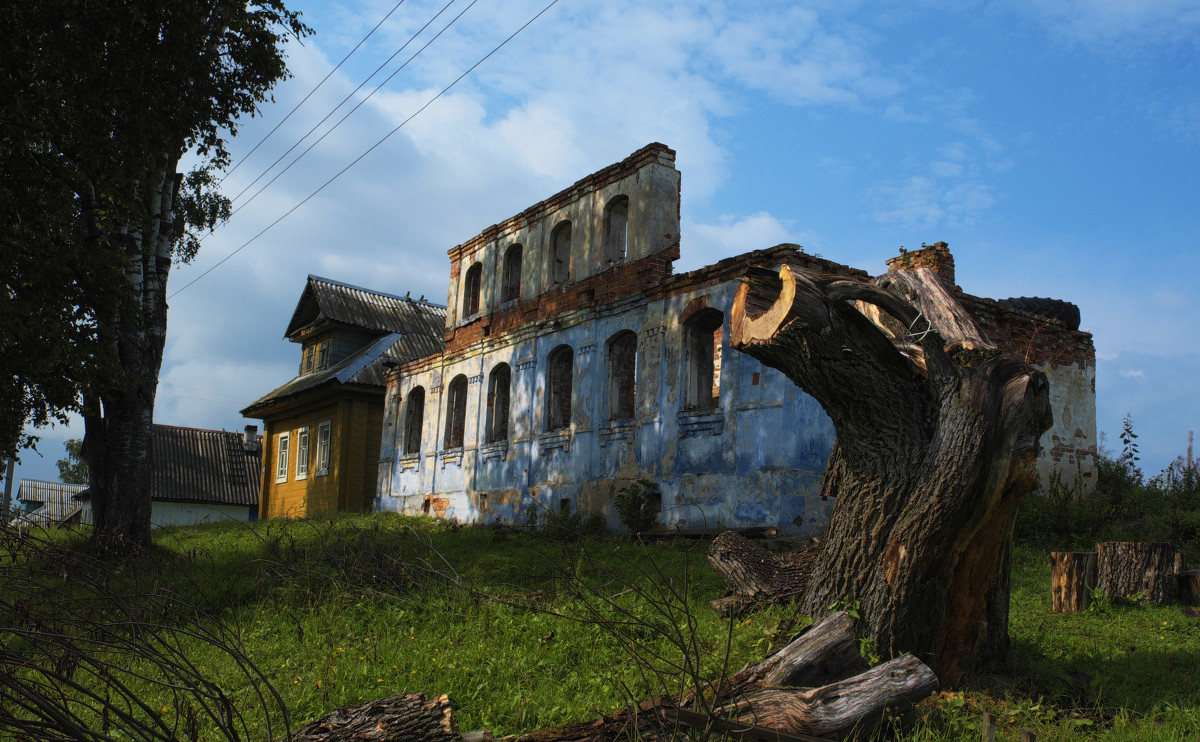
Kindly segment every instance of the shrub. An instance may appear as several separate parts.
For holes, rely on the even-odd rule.
[[[621,523],[632,533],[649,530],[655,522],[661,507],[661,491],[658,485],[650,480],[640,479],[618,490],[614,500],[614,505]]]

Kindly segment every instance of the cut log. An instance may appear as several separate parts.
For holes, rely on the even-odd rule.
[[[1190,604],[1195,604],[1200,603],[1200,569],[1183,571],[1177,574],[1177,578],[1179,597],[1181,601]]]
[[[1050,556],[1052,568],[1051,579],[1052,600],[1051,607],[1053,613],[1076,613],[1085,611],[1091,603],[1091,590],[1096,586],[1097,556],[1095,552],[1052,552]]]
[[[416,742],[460,742],[461,737],[455,728],[448,696],[444,694],[427,701],[423,693],[397,695],[359,705],[340,708],[305,726],[289,738],[281,738],[278,742],[289,739],[293,742],[397,742],[401,740],[412,740]]]
[[[905,710],[936,692],[939,687],[938,679],[931,669],[911,654],[907,654],[840,682],[809,690],[794,690],[767,688],[748,695],[720,710],[720,715],[734,715],[742,722],[794,734],[804,734],[841,739],[853,734],[865,734],[877,727],[889,711]]]
[[[1097,545],[1098,563],[1098,585],[1110,599],[1133,599],[1139,597],[1146,602],[1160,605],[1176,598],[1178,594],[1178,585],[1175,575],[1183,569],[1183,557],[1170,543],[1120,542],[1105,542]]]
[[[752,686],[773,686],[816,687],[843,679],[868,668],[859,651],[858,641],[853,629],[853,620],[843,611],[838,611],[806,629],[785,646],[764,660],[737,673],[730,683],[737,694]]]
[[[710,606],[721,615],[737,614],[762,603],[800,595],[805,589],[816,547],[808,547],[783,554],[775,554],[734,531],[726,531],[718,536],[709,547],[707,559],[710,565],[725,581],[732,595],[711,602]]]

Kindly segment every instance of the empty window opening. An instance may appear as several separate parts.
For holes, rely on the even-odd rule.
[[[431,505],[431,498],[425,497],[422,503],[422,511],[423,515],[428,516],[430,515]]]
[[[409,392],[406,409],[405,420],[404,454],[415,454],[421,452],[421,442],[423,423],[423,416],[425,397],[425,391],[423,387],[416,387]]]
[[[629,200],[627,196],[617,196],[610,200],[605,208],[603,241],[605,260],[615,262],[624,260],[628,254],[628,218]]]
[[[552,431],[565,429],[570,426],[571,418],[573,383],[573,351],[568,345],[561,345],[551,351],[547,358],[546,419],[546,431]]]
[[[489,376],[486,413],[485,442],[489,443],[508,440],[511,370],[507,363],[497,364]]]
[[[561,498],[559,502],[559,509],[560,513],[567,514],[571,513],[571,504],[569,498]]]
[[[522,274],[522,246],[518,244],[510,246],[505,254],[502,273],[501,301],[506,302],[516,300],[520,297]]]
[[[453,379],[448,387],[446,413],[446,424],[444,442],[444,449],[462,448],[464,444],[465,421],[466,413],[467,380],[465,375],[460,374]]]
[[[685,403],[688,408],[699,409],[716,407],[719,403],[722,350],[723,313],[714,309],[705,309],[693,315],[684,325],[686,375],[686,390]]]
[[[608,392],[609,420],[623,420],[632,419],[635,415],[636,393],[636,365],[637,335],[631,331],[623,331],[613,336],[608,343],[609,394]]]
[[[481,278],[482,267],[481,263],[474,263],[467,271],[464,282],[464,292],[462,306],[462,314],[464,318],[478,314],[480,310]]]
[[[563,221],[554,228],[551,237],[551,284],[563,284],[568,282],[570,265],[572,234],[572,226],[570,221]]]
[[[478,496],[479,510],[482,513],[486,513],[487,509],[487,494],[481,494]]]

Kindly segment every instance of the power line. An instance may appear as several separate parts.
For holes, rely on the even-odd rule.
[[[318,122],[314,125],[297,141],[293,144],[269,166],[249,184],[233,197],[232,202],[236,202],[240,198],[264,177],[265,177],[283,160],[341,108],[348,101],[356,94],[372,79],[383,69],[389,64],[439,17],[457,0],[450,0],[398,49],[386,60],[369,75],[352,91],[335,106]],[[307,150],[288,165],[288,168],[306,154]],[[397,73],[393,73],[388,79],[389,81]],[[260,190],[254,194],[254,198],[262,191]],[[411,58],[404,64],[406,65],[411,62]],[[370,94],[372,95],[377,92],[378,88]],[[424,50],[424,46],[418,53]],[[404,69],[402,64],[400,69]],[[357,105],[354,110],[357,110]]]
[[[406,0],[400,0],[356,45],[336,66],[332,68],[322,80],[306,94],[300,102],[264,136],[255,144],[253,148],[226,172],[217,183],[218,186],[249,158],[322,86],[378,29]]]
[[[414,118],[421,113],[489,58],[502,48],[557,3],[560,0],[552,0],[545,7],[452,82],[431,98],[421,107],[341,170],[330,178],[313,192],[235,250],[181,288],[168,296],[168,301],[203,278],[254,242],[305,204],[396,133]]]
[[[334,131],[372,97],[432,44],[480,0],[472,0],[469,4],[445,26],[390,75],[307,148],[246,201],[231,212],[231,217],[247,206]],[[451,0],[447,7],[455,1]]]

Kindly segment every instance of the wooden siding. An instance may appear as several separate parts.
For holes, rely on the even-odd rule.
[[[303,517],[334,510],[362,510],[372,507],[378,470],[378,459],[382,430],[383,400],[357,395],[325,400],[318,406],[296,410],[288,416],[266,421],[260,518]],[[329,470],[327,475],[317,475],[316,464],[319,426],[324,420],[331,423]],[[309,431],[309,466],[307,478],[299,480],[295,478],[296,458],[299,452],[299,431],[306,426]],[[284,482],[275,482],[276,453],[280,436],[283,432],[289,434],[288,480]]]

